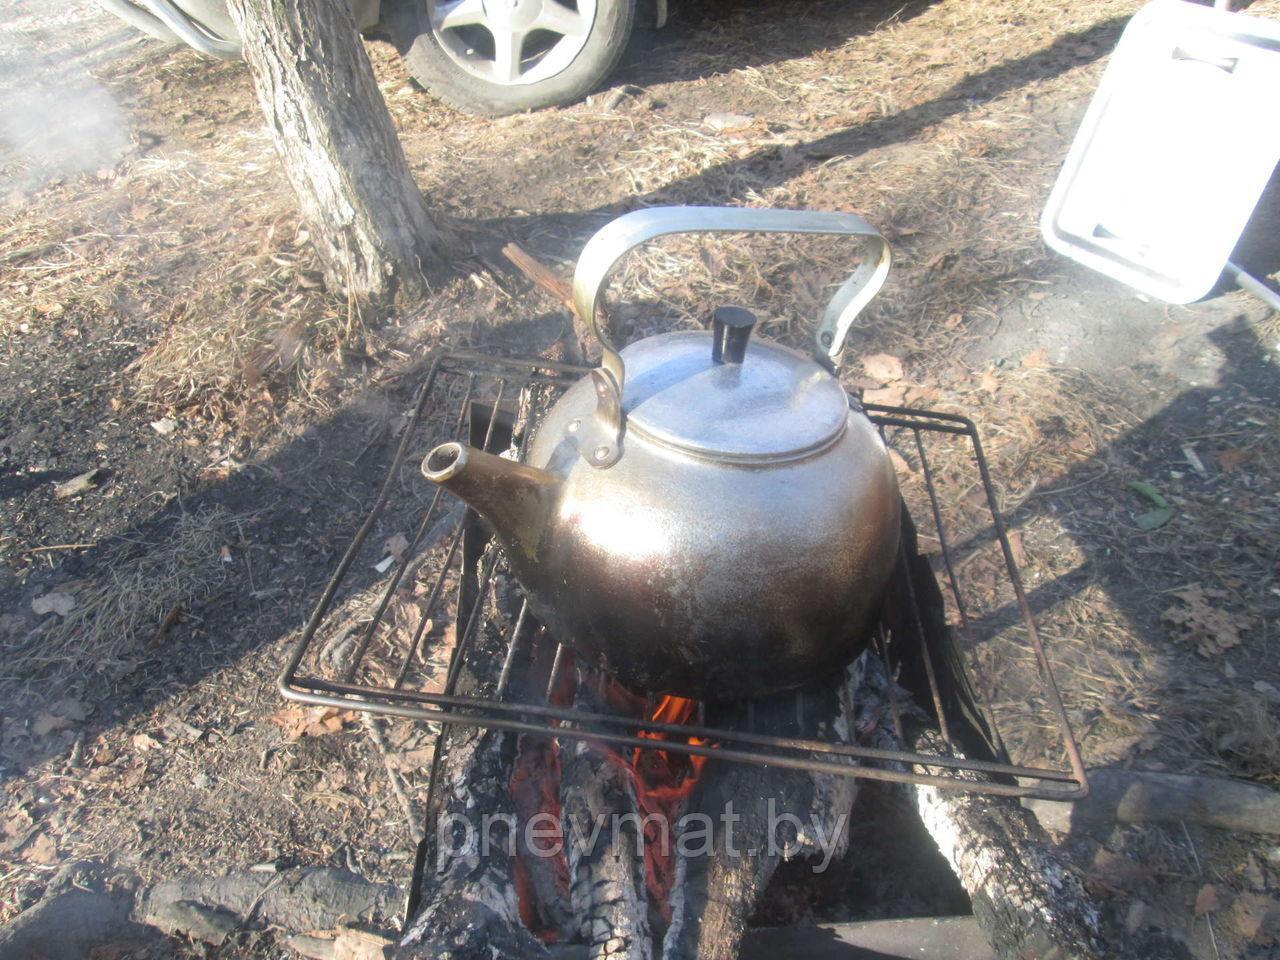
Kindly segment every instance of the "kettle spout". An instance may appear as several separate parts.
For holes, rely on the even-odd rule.
[[[422,475],[456,495],[490,524],[507,547],[532,561],[543,538],[560,486],[560,479],[552,473],[453,442],[437,445],[422,462]]]

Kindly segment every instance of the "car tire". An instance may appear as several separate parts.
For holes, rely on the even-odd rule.
[[[439,99],[461,111],[488,116],[498,116],[573,103],[594,90],[618,65],[626,52],[635,22],[637,0],[595,0],[595,15],[581,49],[563,69],[551,76],[531,82],[505,84],[484,79],[461,65],[446,48],[432,28],[426,0],[398,0],[384,8],[384,23],[413,78]]]

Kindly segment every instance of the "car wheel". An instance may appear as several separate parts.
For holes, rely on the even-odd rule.
[[[398,0],[383,16],[412,76],[438,98],[460,110],[494,116],[574,102],[587,94],[616,68],[627,47],[635,19],[636,0]]]

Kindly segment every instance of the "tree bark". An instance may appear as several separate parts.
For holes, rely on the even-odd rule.
[[[416,296],[425,292],[432,264],[443,256],[448,233],[431,215],[413,179],[347,3],[332,0],[229,0],[229,10],[241,34],[256,94],[321,261],[329,288],[364,300],[386,300],[396,295]]]

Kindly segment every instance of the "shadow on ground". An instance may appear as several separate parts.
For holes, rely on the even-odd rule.
[[[115,689],[113,713],[99,722],[114,723],[161,700],[174,682],[188,684],[252,649],[268,644],[296,628],[317,596],[322,583],[373,497],[389,452],[385,443],[366,450],[371,433],[382,428],[370,419],[369,410],[407,405],[413,388],[407,376],[379,397],[355,396],[333,419],[315,425],[263,462],[254,464],[222,484],[203,485],[188,475],[173,505],[102,545],[69,558],[44,575],[35,575],[18,596],[10,590],[7,602],[25,607],[33,594],[118,560],[122,544],[144,544],[165,538],[178,513],[222,505],[231,515],[253,515],[251,530],[242,540],[244,578],[235,563],[214,607],[199,612],[205,620],[200,636],[227,638],[213,645],[210,659],[192,658],[178,639],[148,658],[152,667],[136,692]],[[1052,76],[1101,55],[1121,28],[1118,20],[1059,39],[1042,51],[968,77],[931,102],[826,135],[806,147],[801,169],[818,164],[831,155],[855,153],[890,143],[904,142],[974,103],[997,97],[1032,78]],[[767,147],[739,161],[722,165],[633,200],[634,207],[697,197],[700,203],[727,203],[742,199],[717,186],[726,178],[764,186],[785,181],[801,172],[793,165],[776,168],[777,151]],[[572,250],[614,211],[600,210],[561,216],[510,218],[479,225],[495,245],[530,231],[561,233]],[[251,566],[256,584],[284,585],[284,592],[267,602],[246,595],[259,589],[246,581]],[[377,575],[363,570],[351,581],[353,590],[367,586]],[[16,478],[10,478],[6,495],[21,495]],[[507,324],[503,336],[519,342]]]
[[[1027,531],[1037,519],[1054,518],[1085,558],[1074,568],[1026,591],[1032,612],[1043,622],[1061,605],[1097,586],[1142,643],[1102,634],[1084,636],[1080,647],[1057,647],[1048,639],[1050,658],[1061,664],[1073,726],[1086,751],[1096,725],[1156,713],[1155,726],[1137,725],[1144,732],[1118,762],[1159,762],[1146,754],[1155,739],[1184,744],[1199,756],[1218,754],[1235,771],[1275,776],[1249,738],[1271,736],[1267,726],[1252,732],[1235,676],[1275,682],[1277,673],[1261,653],[1266,643],[1266,623],[1255,622],[1249,642],[1209,658],[1197,656],[1194,643],[1170,644],[1171,627],[1160,616],[1175,603],[1174,592],[1200,584],[1224,611],[1243,600],[1272,623],[1280,613],[1280,598],[1273,591],[1280,552],[1266,503],[1277,498],[1277,478],[1265,448],[1274,427],[1264,414],[1280,404],[1280,371],[1243,315],[1207,333],[1223,361],[1217,382],[1189,389],[1079,465],[1058,476],[1045,479],[1008,520],[1010,529]],[[1145,532],[1134,519],[1153,507],[1129,486],[1135,481],[1151,484],[1177,508],[1167,524]],[[1072,704],[1072,674],[1115,675],[1112,703]],[[974,623],[972,637],[979,642],[1013,627],[1020,618],[1012,602]],[[988,527],[956,547],[958,564],[995,540],[995,531]],[[1128,671],[1141,679],[1141,689],[1127,689],[1119,679]],[[1226,679],[1203,675],[1226,669]],[[1222,739],[1234,731],[1236,742]],[[1187,449],[1200,461],[1198,470]]]

